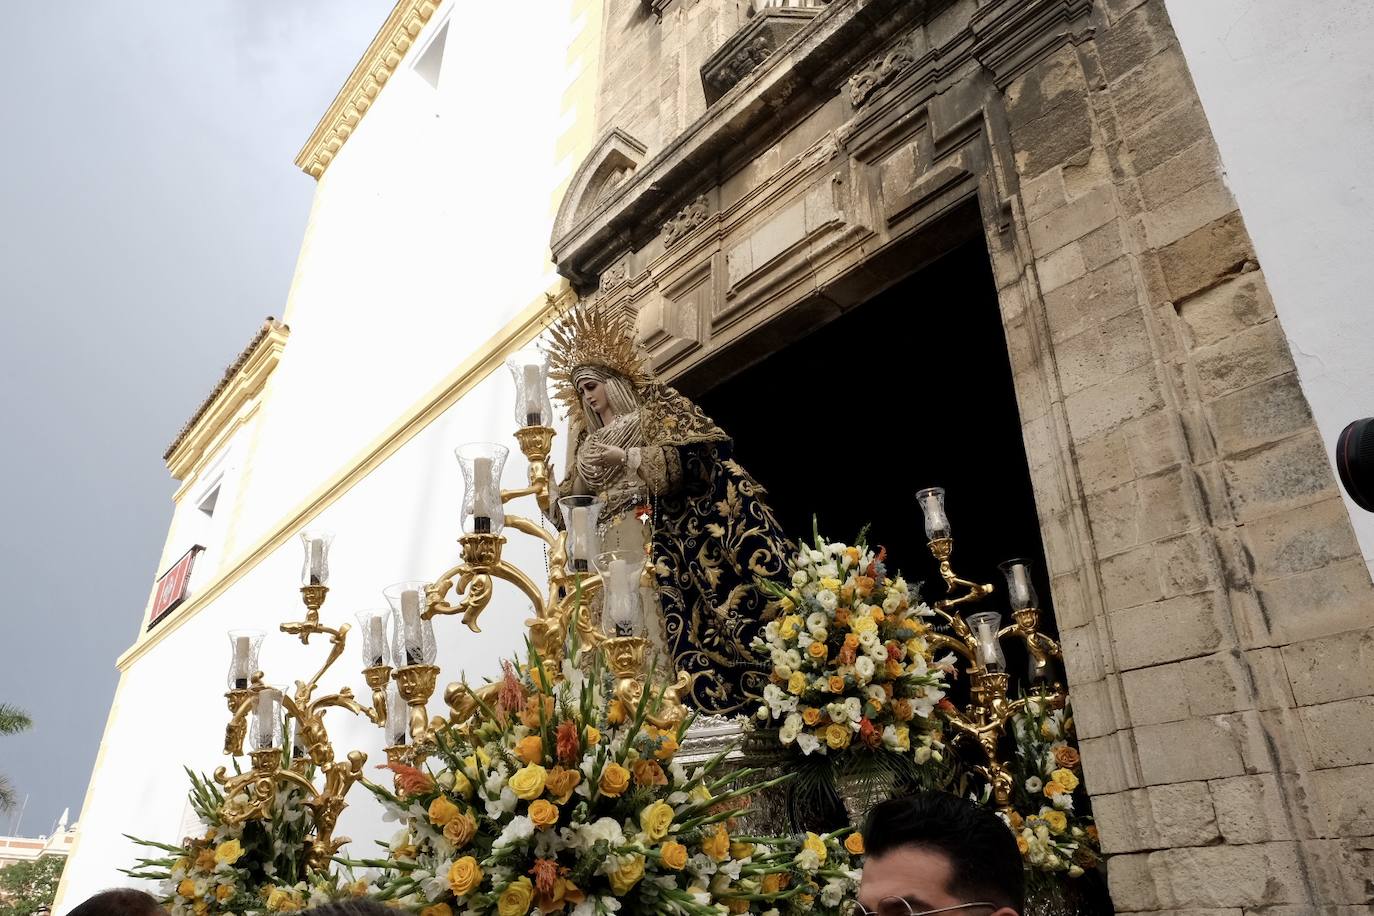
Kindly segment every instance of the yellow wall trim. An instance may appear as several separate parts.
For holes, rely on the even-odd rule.
[[[203,608],[211,603],[276,549],[293,537],[302,527],[339,498],[504,363],[505,359],[537,337],[561,311],[571,307],[576,297],[565,281],[560,280],[554,292],[543,294],[455,369],[450,375],[305,500],[281,518],[266,536],[225,566],[219,578],[199,588],[196,594],[150,631],[140,635],[140,640],[117,659],[117,668],[124,671]]]
[[[169,470],[175,479],[186,481],[194,476],[193,471],[214,453],[214,448],[244,405],[261,392],[268,377],[277,365],[289,334],[289,328],[285,324],[269,319],[247,349],[168,450],[164,457]]]
[[[296,158],[294,163],[316,179],[321,177],[336,154],[355,129],[439,5],[438,0],[399,0]]]

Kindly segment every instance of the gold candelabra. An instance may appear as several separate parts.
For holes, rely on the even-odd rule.
[[[1026,561],[1012,560],[1002,564],[1012,608],[1012,623],[1002,627],[999,611],[981,611],[964,617],[963,608],[976,605],[996,591],[992,584],[978,583],[956,576],[950,564],[953,543],[942,488],[927,488],[916,495],[923,512],[931,554],[936,560],[949,597],[935,603],[934,612],[947,626],[950,634],[934,633],[928,637],[932,646],[951,650],[965,661],[971,696],[966,710],[945,709],[957,737],[976,745],[984,762],[973,767],[990,785],[997,806],[1009,809],[1014,781],[1000,747],[1008,722],[1026,707],[1027,698],[1009,699],[1009,677],[1000,641],[1006,637],[1022,641],[1030,659],[1030,680],[1040,687],[1041,695],[1054,709],[1064,706],[1067,695],[1063,684],[1054,678],[1053,660],[1062,660],[1060,645],[1040,628],[1040,611]]]

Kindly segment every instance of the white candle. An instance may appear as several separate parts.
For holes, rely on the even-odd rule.
[[[632,581],[633,575],[630,562],[622,558],[612,560],[609,568],[608,597],[608,608],[617,635],[632,635],[634,626],[633,609],[630,589],[637,587]]]
[[[589,507],[576,506],[572,510],[570,533],[570,556],[573,562],[575,571],[587,571],[589,567],[589,552],[588,548],[589,532]]]
[[[233,668],[234,672],[234,687],[238,689],[246,688],[251,674],[249,670],[250,664],[250,655],[251,639],[245,635],[234,638]]]
[[[423,642],[419,604],[419,592],[409,588],[401,593],[401,608],[406,661],[407,665],[423,664],[422,649]]]
[[[381,666],[384,662],[384,648],[385,644],[384,623],[383,618],[379,615],[369,618],[369,626],[368,643],[372,651],[372,666]]]
[[[494,513],[490,503],[490,491],[493,487],[492,476],[492,459],[485,457],[477,457],[473,459],[474,530],[479,533],[489,533],[491,529],[491,520]]]
[[[258,692],[256,711],[257,721],[257,745],[259,749],[265,749],[273,746],[276,720],[276,706],[280,693],[274,689],[266,688]]]
[[[393,683],[388,695],[388,700],[386,726],[386,732],[390,739],[391,746],[405,745],[408,722],[408,709]]]
[[[539,365],[526,365],[523,369],[523,377],[524,397],[526,405],[526,426],[543,426],[546,422],[541,408],[544,397],[544,386]]]
[[[923,498],[923,509],[925,517],[925,529],[928,537],[932,539],[948,537],[950,533],[950,526],[938,493],[928,493]]]
[[[1034,603],[1032,586],[1030,582],[1027,567],[1023,564],[1015,564],[1010,567],[1009,586],[1009,600],[1013,609],[1018,610],[1031,607]]]
[[[977,625],[978,655],[980,663],[989,671],[1000,671],[1001,665],[998,649],[997,629],[993,621],[985,619],[979,621]]]
[[[325,576],[324,571],[324,540],[318,538],[310,540],[310,585],[323,585]]]

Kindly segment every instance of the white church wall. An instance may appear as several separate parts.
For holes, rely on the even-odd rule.
[[[1367,165],[1374,157],[1374,70],[1367,61],[1374,42],[1374,6],[1363,0],[1335,0],[1298,4],[1283,0],[1168,0],[1167,8],[1219,148],[1228,181],[1253,240],[1314,417],[1331,455],[1341,428],[1354,419],[1374,414],[1374,304],[1374,260],[1368,250],[1374,235],[1374,188]],[[1374,516],[1346,500],[1366,562],[1374,565]]]
[[[228,716],[224,701],[229,654],[227,629],[256,627],[267,632],[259,662],[268,682],[279,687],[310,676],[328,653],[325,640],[305,647],[276,627],[305,613],[298,593],[302,549],[294,537],[232,585],[227,591],[134,662],[126,673],[82,819],[81,840],[71,861],[59,914],[105,887],[137,883],[118,873],[139,853],[124,833],[166,841],[179,838],[185,811],[185,764],[206,774],[230,761],[219,753]],[[354,611],[385,606],[383,587],[407,578],[431,579],[456,563],[462,483],[452,448],[467,441],[495,441],[512,449],[503,477],[506,488],[524,485],[526,465],[512,438],[514,395],[508,372],[500,368],[308,524],[335,532],[329,595],[321,613],[326,624],[354,624],[347,652],[322,679],[321,692],[349,685],[359,697],[369,696],[362,677]],[[442,689],[465,671],[474,684],[499,672],[498,660],[521,650],[530,605],[514,589],[497,583],[495,597],[481,619],[482,634],[470,633],[455,616],[435,620],[441,674],[430,714],[443,714]],[[338,757],[356,748],[368,753],[367,776],[385,783],[390,777],[374,767],[385,760],[382,730],[343,711],[332,711],[326,719]],[[392,833],[367,791],[356,786],[337,833],[353,837],[353,854],[372,855],[372,841]],[[543,551],[530,538],[511,531],[505,555],[539,581],[545,569]],[[532,498],[509,505],[508,510],[537,518]],[[562,435],[554,446],[561,455]]]

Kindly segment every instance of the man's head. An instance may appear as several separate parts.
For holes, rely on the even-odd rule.
[[[1024,880],[1022,860],[1013,834],[996,814],[957,796],[935,792],[922,792],[912,796],[889,800],[872,809],[864,833],[866,857],[858,901],[869,911],[884,916],[900,916],[979,902],[987,906],[952,910],[953,916],[1019,916],[1024,906]]]
[[[165,916],[166,911],[162,909],[155,898],[143,891],[126,888],[119,888],[98,893],[70,911],[69,916]]]

